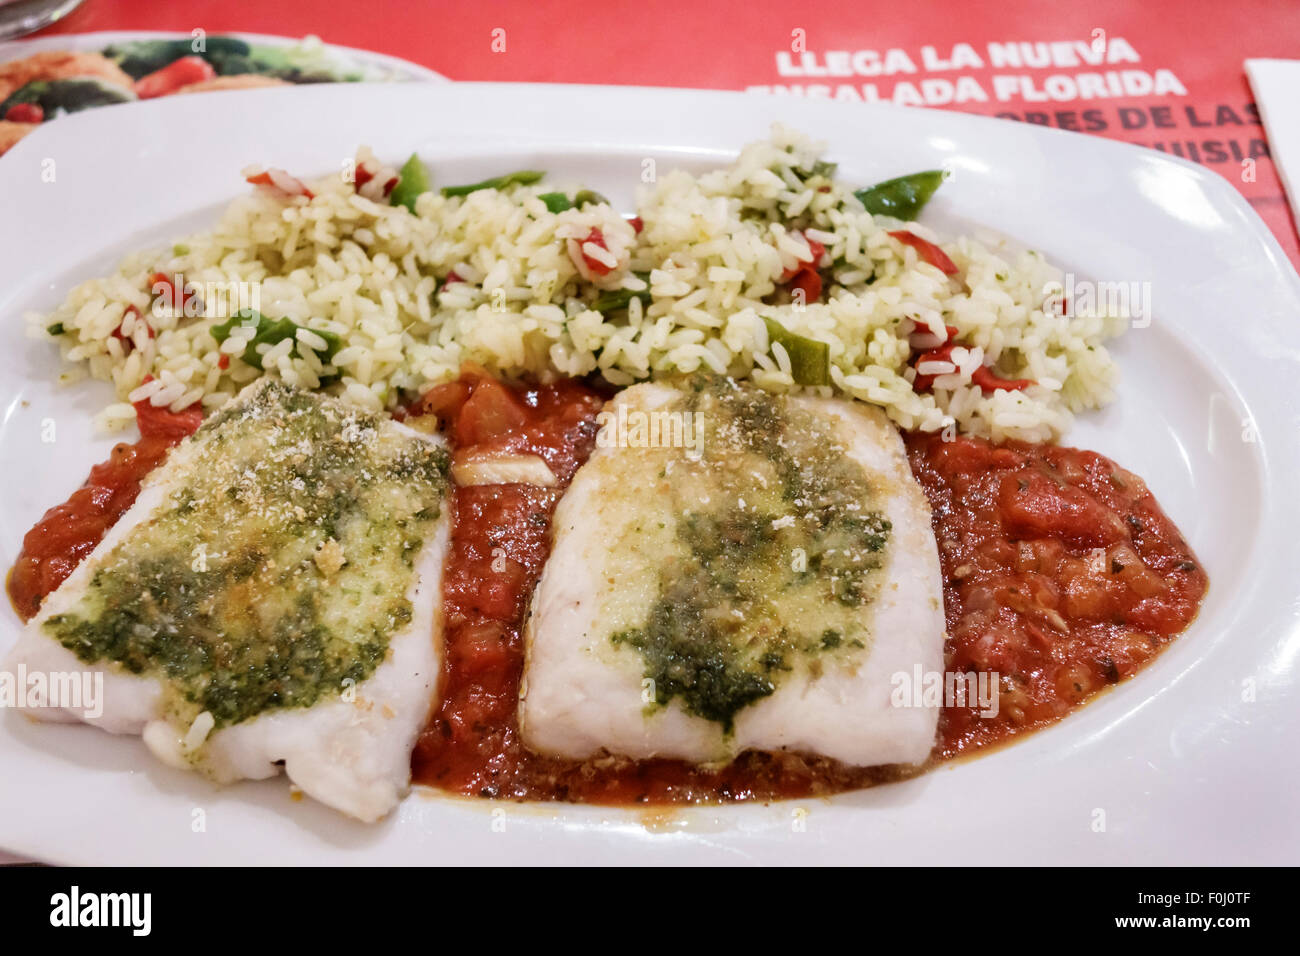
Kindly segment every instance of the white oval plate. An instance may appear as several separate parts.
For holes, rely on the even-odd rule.
[[[308,175],[336,171],[362,142],[393,162],[417,149],[443,185],[528,166],[587,183],[626,205],[648,160],[699,169],[723,161],[779,120],[827,140],[846,180],[867,183],[917,169],[947,166],[956,171],[924,217],[937,228],[987,227],[1032,247],[1080,278],[1150,283],[1155,321],[1117,344],[1124,379],[1115,405],[1081,419],[1067,441],[1108,454],[1146,479],[1210,571],[1211,589],[1199,618],[1151,667],[1058,725],[994,752],[902,783],[823,800],[644,813],[582,806],[497,804],[416,791],[386,823],[367,828],[290,794],[283,780],[220,789],[151,761],[137,740],[114,738],[90,728],[32,724],[12,713],[0,714],[0,845],[44,859],[88,863],[682,863],[717,862],[954,863],[1293,863],[1300,843],[1296,821],[1300,580],[1293,567],[1300,517],[1294,485],[1300,472],[1300,282],[1270,234],[1229,183],[1203,168],[1102,139],[950,113],[685,91],[506,85],[361,85],[213,94],[90,110],[35,132],[0,162],[0,392],[3,493],[0,497],[0,562],[9,567],[30,524],[79,484],[112,443],[91,433],[88,417],[109,398],[102,384],[56,389],[53,348],[24,338],[22,312],[53,306],[73,283],[111,267],[124,252],[206,226],[242,187],[238,170],[259,161]],[[13,641],[19,619],[0,607],[0,650]],[[40,440],[51,421],[58,440]]]

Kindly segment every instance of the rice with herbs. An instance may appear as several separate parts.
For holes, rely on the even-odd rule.
[[[1047,289],[1062,276],[1035,254],[1002,255],[967,237],[946,241],[920,225],[868,213],[849,187],[828,177],[819,146],[778,126],[772,139],[747,146],[732,165],[698,176],[673,170],[639,191],[640,230],[603,201],[552,213],[553,185],[516,185],[447,198],[438,189],[420,194],[413,213],[339,175],[309,183],[311,196],[288,196],[272,182],[233,202],[213,231],[182,240],[169,250],[133,254],[111,275],[83,283],[51,314],[31,317],[35,334],[57,340],[70,367],[65,381],[87,375],[113,383],[118,400],[99,416],[109,429],[134,421],[131,400],[179,409],[196,402],[214,408],[262,373],[333,392],[368,409],[393,408],[431,385],[452,380],[467,361],[509,378],[600,375],[615,385],[700,369],[750,378],[765,388],[843,394],[880,406],[904,429],[947,428],[999,438],[1050,439],[1068,428],[1072,413],[1110,401],[1116,370],[1102,343],[1125,327],[1123,318],[1062,316]],[[770,339],[764,318],[829,347],[829,386],[797,385],[788,348]],[[824,295],[805,305],[791,301],[782,281],[811,257],[809,239],[823,245]],[[902,228],[940,245],[960,271],[950,277],[888,233]],[[947,360],[919,370],[938,376],[914,391],[916,354],[946,339],[945,325],[958,331]],[[231,318],[248,290],[256,290],[258,312],[289,333],[258,340],[258,328]],[[197,293],[187,309],[155,292],[153,275],[178,276]],[[1004,378],[1032,379],[1027,388],[984,391],[971,378],[982,365]],[[363,148],[359,168],[380,169]]]

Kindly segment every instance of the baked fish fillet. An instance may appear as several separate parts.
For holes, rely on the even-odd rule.
[[[922,763],[934,745],[939,708],[893,706],[894,675],[942,671],[944,631],[940,569],[927,500],[911,475],[899,433],[876,408],[838,400],[774,396],[727,379],[698,380],[681,390],[650,383],[627,389],[606,406],[597,450],[576,475],[555,513],[553,550],[533,598],[525,633],[526,663],[520,710],[522,740],[535,752],[579,759],[605,751],[634,758],[668,757],[709,764],[725,762],[746,749],[817,754],[858,766]]]
[[[30,621],[3,668],[56,673],[98,671],[103,673],[102,713],[37,706],[27,712],[39,720],[84,721],[116,734],[139,734],[156,757],[175,767],[199,770],[220,782],[271,777],[282,770],[310,797],[367,822],[384,816],[408,790],[410,750],[433,704],[441,661],[441,575],[449,540],[449,516],[444,504],[448,458],[442,442],[335,400],[262,379],[233,398],[149,476],[136,503]]]

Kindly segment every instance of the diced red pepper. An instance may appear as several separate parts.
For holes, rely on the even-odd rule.
[[[954,326],[944,326],[945,332],[944,337],[935,345],[919,345],[913,344],[912,351],[918,353],[933,348],[953,342],[958,336],[958,331]],[[925,337],[933,335],[928,326],[920,326],[914,330],[911,336],[914,339],[919,336]]]
[[[354,178],[354,186],[357,192],[361,191],[362,187],[375,178],[375,173],[371,172],[364,164],[356,167]],[[382,195],[387,197],[400,181],[400,175],[392,175],[385,182],[382,189]],[[310,196],[309,192],[305,194]]]
[[[643,220],[638,216],[632,216],[627,220],[633,229],[635,234],[640,235],[644,228]]]
[[[175,305],[176,293],[174,282],[172,278],[161,272],[155,272],[149,278],[149,285],[151,293],[163,298],[170,304]]]
[[[166,407],[153,406],[147,398],[133,403],[136,413],[138,426],[143,438],[155,437],[180,439],[192,435],[202,423],[203,413],[200,403],[193,404],[178,412],[172,412]],[[152,381],[153,375],[145,375],[142,384]]]
[[[924,363],[935,361],[952,362],[952,351],[958,346],[951,338],[957,330],[947,327],[950,331],[950,338],[948,342],[940,346],[920,353],[913,364],[914,369]],[[913,381],[913,390],[919,392],[929,390],[938,376],[934,374],[921,374],[919,371]]]
[[[601,276],[607,275],[612,271],[612,267],[582,252],[582,258],[587,267],[593,274]],[[591,230],[585,239],[581,241],[580,246],[590,242],[604,249],[608,249],[601,229],[597,227]]]
[[[811,303],[820,301],[823,288],[823,282],[819,273],[813,267],[806,266],[800,269],[788,283],[788,287],[792,290],[801,290],[803,294],[803,304]]]
[[[463,449],[498,436],[526,423],[528,419],[527,411],[521,406],[510,389],[491,378],[482,378],[474,384],[469,398],[462,407],[456,421],[455,435],[458,447]]]
[[[810,261],[811,266],[816,268],[819,264],[826,251],[825,245],[817,240],[810,238],[805,233],[804,237],[810,249],[812,257]]]
[[[782,283],[787,282],[803,271],[810,268],[815,271],[826,251],[824,244],[808,237],[804,234],[800,233],[808,245],[811,253],[811,259],[806,260],[807,264],[786,269],[782,277]]]
[[[920,258],[924,261],[935,266],[949,276],[958,273],[958,268],[940,247],[906,230],[889,231],[890,236],[916,249]]]
[[[471,391],[470,385],[459,380],[435,386],[426,391],[409,410],[410,415],[418,415],[435,414],[444,424],[455,419],[468,399]]]
[[[119,326],[110,333],[110,337],[117,339],[121,342],[124,354],[129,354],[134,348],[134,341],[130,338],[124,335],[122,331],[123,327],[120,323]]]
[[[1009,380],[1000,378],[989,368],[985,366],[979,366],[971,376],[972,382],[984,391],[1001,390],[1022,390],[1034,384],[1034,380],[1022,379]]]
[[[159,272],[151,275],[149,279],[149,286],[152,293],[162,299],[178,313],[184,314],[186,304],[190,301],[197,301],[198,293],[183,285],[178,286],[174,277]]]
[[[137,322],[143,322],[147,331],[149,339],[155,338],[154,329],[141,316],[140,311],[133,306],[128,306],[124,312],[123,322],[110,333],[112,337],[117,339],[122,343],[124,354],[128,354],[135,348],[134,335],[128,336],[124,333],[125,319],[129,316],[133,316]]]
[[[246,177],[246,181],[250,184],[269,187],[287,196],[293,196],[302,195],[309,199],[314,198],[314,194],[302,181],[282,170],[276,169],[283,182],[276,182],[271,176],[270,171],[265,171]]]
[[[195,55],[190,55],[181,58],[164,67],[137,80],[134,85],[134,90],[138,98],[145,99],[154,98],[172,93],[184,87],[213,79],[217,74],[213,67],[205,60]]]
[[[825,253],[825,245],[800,233],[809,247],[811,258],[807,260],[800,260],[802,264],[788,269],[783,273],[781,281],[791,290],[799,289],[804,293],[803,302],[808,303],[820,301],[823,289],[823,281],[817,269],[818,264]]]
[[[7,121],[19,123],[30,123],[34,124],[44,122],[44,109],[37,103],[20,103],[12,106],[7,110],[4,117]]]
[[[445,289],[448,285],[466,281],[453,269],[448,272],[448,273],[444,279],[441,288]]]
[[[147,399],[135,404],[138,426],[143,437],[185,437],[192,434],[202,424],[203,414],[200,404],[196,403],[178,412],[172,412],[168,408],[153,406]]]
[[[1035,383],[1031,380],[1025,379],[1009,380],[1000,378],[988,366],[980,366],[971,375],[972,383],[984,391],[999,390],[1021,390]],[[947,338],[944,344],[924,351],[917,355],[912,364],[912,368],[918,368],[921,364],[934,361],[952,362],[952,352],[958,345],[955,340],[959,332],[954,326],[945,326]],[[913,389],[918,392],[929,390],[938,376],[933,374],[922,374],[918,372],[913,381]]]
[[[223,353],[218,360],[217,366],[221,370],[227,370],[230,365],[230,358],[229,354],[225,354]]]

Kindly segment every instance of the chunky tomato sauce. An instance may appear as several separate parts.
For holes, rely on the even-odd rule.
[[[1140,479],[1098,454],[1069,448],[915,435],[905,437],[912,467],[931,504],[944,581],[948,672],[997,672],[999,690],[997,716],[982,716],[974,705],[944,707],[934,762],[967,753],[1060,719],[1102,689],[1137,672],[1193,620],[1207,586],[1207,575]],[[635,761],[610,756],[581,762],[541,757],[524,749],[515,717],[523,663],[522,627],[532,590],[548,557],[551,515],[566,485],[593,449],[604,392],[576,381],[514,389],[469,369],[459,381],[433,389],[402,414],[415,427],[443,424],[454,449],[453,465],[499,453],[539,456],[557,478],[557,485],[491,484],[456,488],[452,493],[453,539],[444,579],[445,650],[438,705],[413,752],[413,778],[422,783],[470,796],[621,804],[793,798],[859,788],[901,776],[894,768],[848,768],[826,759],[793,754],[745,753],[724,769],[706,770],[675,760]],[[137,408],[142,437],[136,444],[119,444],[68,502],[50,510],[28,534],[9,581],[10,596],[27,619],[136,499],[142,478],[200,421],[197,409],[174,415],[143,404]]]
[[[522,628],[529,598],[548,555],[551,514],[566,485],[594,448],[597,415],[606,396],[577,382],[514,390],[472,373],[457,383],[432,390],[410,414],[437,413],[456,449],[453,462],[483,455],[491,450],[537,454],[550,465],[560,484],[550,488],[513,484],[461,487],[454,492],[452,549],[444,579],[445,647],[440,703],[412,754],[415,781],[471,796],[625,804],[734,799],[769,799],[862,786],[880,780],[888,771],[841,768],[830,761],[796,755],[746,754],[725,769],[706,771],[676,760],[635,761],[614,757],[577,761],[541,757],[524,749],[518,733],[517,706],[524,661]]]
[[[203,417],[197,406],[178,413],[153,407],[146,401],[135,406],[141,437],[136,443],[119,443],[112,449],[109,459],[93,468],[86,482],[63,503],[50,509],[24,537],[22,549],[7,581],[9,597],[24,621],[35,615],[43,598],[57,588],[136,500],[144,477],[164,459],[168,451],[198,427]]]
[[[1207,576],[1178,531],[1140,478],[1099,454],[1070,448],[1014,442],[998,446],[971,437],[945,441],[938,435],[913,435],[906,437],[912,469],[930,501],[942,567],[947,628],[946,671],[998,673],[1000,686],[997,714],[989,717],[970,705],[945,707],[936,757],[951,757],[1057,720],[1107,686],[1133,675],[1192,622],[1207,588]]]
[[[906,438],[912,466],[932,505],[944,579],[948,640],[946,671],[998,673],[998,713],[987,717],[973,701],[944,708],[934,760],[943,760],[1059,719],[1099,690],[1134,673],[1189,624],[1206,589],[1206,575],[1140,479],[1095,453],[1066,448],[917,435]],[[553,467],[561,486],[490,485],[456,491],[453,548],[444,589],[448,622],[441,705],[415,749],[415,780],[465,794],[502,798],[634,803],[790,798],[859,788],[900,775],[890,768],[859,769],[801,755],[748,753],[721,770],[703,770],[677,760],[635,761],[614,757],[579,762],[540,757],[523,749],[515,714],[523,661],[521,629],[529,597],[548,555],[550,516],[564,486],[593,447],[600,396],[573,383],[512,393],[500,388],[478,403],[473,380],[433,393],[427,403],[447,421],[460,456],[474,443],[542,455]]]

